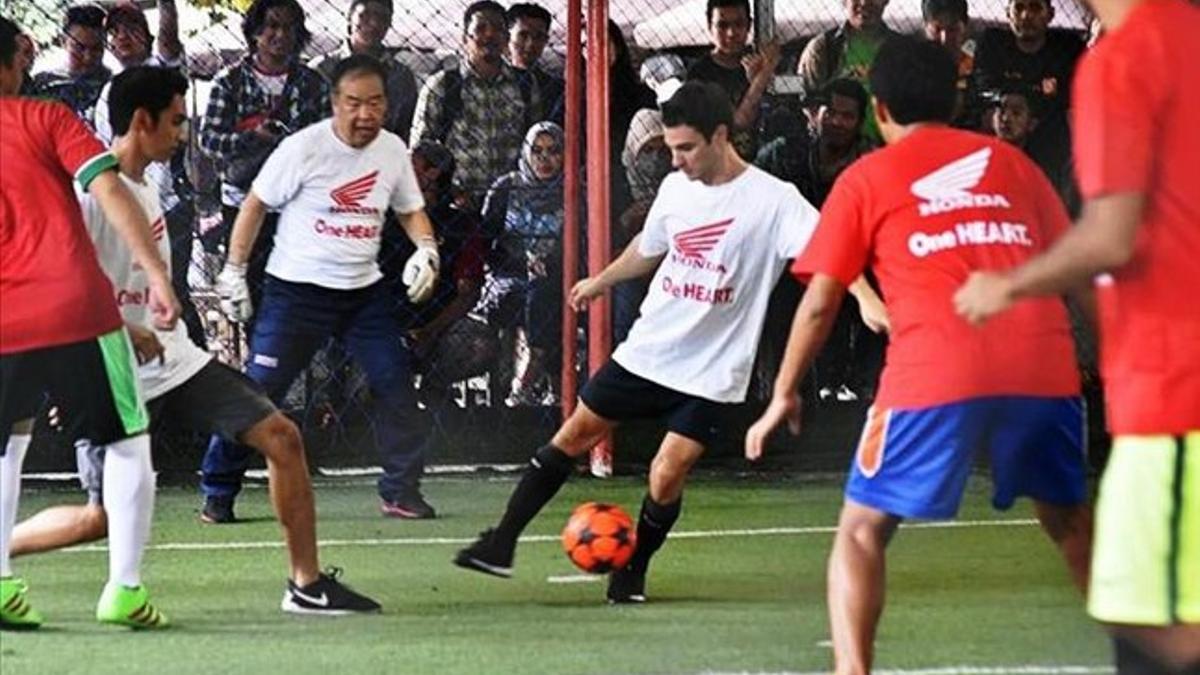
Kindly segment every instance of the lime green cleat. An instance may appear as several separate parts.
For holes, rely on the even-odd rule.
[[[43,621],[42,615],[30,605],[26,597],[27,587],[23,579],[12,577],[0,578],[0,629],[13,630],[32,630],[40,627]]]
[[[126,626],[136,629],[161,629],[170,626],[169,619],[148,600],[148,594],[144,586],[128,587],[110,582],[105,587],[97,606],[96,615],[99,622]]]

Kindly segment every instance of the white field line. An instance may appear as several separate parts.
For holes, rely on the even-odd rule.
[[[750,529],[704,530],[671,532],[669,539],[702,539],[732,537],[788,536],[834,533],[836,526],[812,526],[808,527],[781,527]],[[320,547],[381,546],[417,546],[462,545],[472,543],[475,538],[447,537],[329,539],[318,542]],[[165,551],[253,550],[283,548],[282,541],[247,541],[243,542],[166,542],[148,545],[146,550]],[[906,529],[954,529],[984,527],[1024,527],[1038,524],[1035,519],[1009,519],[1005,520],[987,520],[917,523],[901,525]],[[520,538],[521,543],[559,542],[559,535],[528,535]],[[64,549],[65,552],[98,552],[107,550],[106,546],[90,545]]]
[[[573,574],[569,575],[561,575],[547,576],[546,582],[553,584],[571,584],[594,583],[607,579],[607,575],[591,574]]]
[[[876,675],[1098,675],[1116,673],[1115,669],[1109,666],[1089,665],[1022,665],[976,666],[961,665],[955,666],[909,669],[877,669],[873,671]],[[772,672],[756,671],[705,671],[699,675],[828,675],[828,671],[815,671],[807,672],[785,671]]]
[[[451,464],[426,466],[424,470],[427,475],[441,475],[472,474],[483,471],[503,474],[520,472],[528,463],[501,463],[499,464]],[[362,467],[335,467],[331,468],[317,467],[316,474],[323,477],[338,478],[372,477],[384,474],[380,466],[364,466]],[[39,472],[37,473],[24,473],[23,478],[28,479],[55,482],[78,481],[77,472]],[[266,469],[249,469],[245,474],[249,479],[266,480],[268,476]]]

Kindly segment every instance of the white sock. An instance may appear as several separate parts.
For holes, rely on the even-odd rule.
[[[103,504],[107,513],[110,575],[109,582],[131,587],[140,586],[140,568],[143,550],[150,536],[155,490],[155,476],[151,461],[150,435],[143,434],[105,446],[103,488]]]
[[[31,440],[31,436],[26,434],[13,434],[9,436],[4,457],[0,457],[0,578],[11,576],[12,572],[10,564],[10,543],[17,516],[23,460]]]

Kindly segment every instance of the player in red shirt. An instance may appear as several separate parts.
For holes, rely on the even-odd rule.
[[[115,303],[112,288],[98,263],[71,185],[72,177],[96,198],[149,275],[148,301],[161,328],[170,328],[180,312],[164,262],[157,253],[145,215],[114,172],[115,160],[65,105],[15,98],[24,75],[14,57],[18,28],[0,17],[0,152],[5,166],[0,175],[0,369],[0,628],[37,628],[43,617],[28,604],[25,581],[13,576],[9,559],[9,543],[17,511],[22,460],[29,443],[28,423],[48,393],[97,445],[107,445],[105,503],[110,516],[110,576],[97,608],[98,620],[144,628],[164,627],[168,621],[149,601],[140,580],[141,553],[149,536],[154,487],[146,413],[136,382],[134,355]]]
[[[955,63],[939,45],[906,37],[892,39],[881,48],[870,72],[877,120],[888,147],[861,158],[839,177],[824,207],[814,240],[794,264],[791,272],[809,284],[797,312],[770,406],[746,434],[746,457],[757,460],[771,431],[786,420],[798,432],[800,402],[796,389],[833,324],[846,289],[870,267],[878,281],[889,317],[891,340],[876,402],[870,409],[852,466],[828,571],[829,612],[838,673],[866,673],[872,666],[874,633],[883,608],[885,549],[900,522],[907,518],[944,519],[956,515],[975,454],[986,453],[992,466],[994,507],[1007,510],[1019,495],[1033,498],[1041,524],[1062,551],[1077,585],[1086,586],[1090,515],[1085,498],[1084,419],[1076,361],[1066,309],[1059,298],[1024,301],[1010,315],[981,331],[955,315],[951,296],[972,270],[1014,267],[1047,248],[1069,224],[1066,211],[1040,170],[1017,148],[1002,141],[948,127],[956,99]]]
[[[1076,173],[1085,202],[1079,223],[1051,250],[1007,274],[977,273],[954,298],[960,314],[975,322],[1007,321],[1013,304],[1094,279],[1100,304],[1102,359],[1108,421],[1115,440],[1099,493],[1089,612],[1115,629],[1118,672],[1196,672],[1200,667],[1200,303],[1196,298],[1196,266],[1200,258],[1200,147],[1200,70],[1194,66],[1194,39],[1200,32],[1200,9],[1181,0],[1091,0],[1106,34],[1080,64],[1075,83],[1073,124]]]

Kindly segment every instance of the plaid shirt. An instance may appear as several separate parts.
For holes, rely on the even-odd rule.
[[[250,129],[238,130],[239,122],[257,116],[268,116],[278,120],[294,132],[326,118],[330,112],[328,84],[318,72],[296,62],[289,71],[283,99],[272,106],[271,98],[253,74],[252,57],[248,56],[240,62],[223,70],[215,79],[205,114],[200,124],[200,147],[223,166],[222,175],[231,163],[258,151],[258,136]],[[222,202],[229,206],[239,206],[245,195],[244,191],[222,181]]]
[[[442,142],[454,156],[457,166],[455,179],[460,186],[477,197],[482,197],[496,178],[515,169],[527,127],[524,100],[514,72],[507,64],[503,64],[499,76],[489,80],[481,79],[464,60],[459,70],[462,81],[462,109],[454,118],[444,139],[437,137],[444,113],[446,71],[436,73],[427,80],[419,95],[412,128],[413,145],[428,140]]]
[[[40,72],[33,77],[30,87],[30,95],[37,97],[54,99],[67,105],[88,125],[92,127],[94,110],[101,91],[112,75],[108,68],[102,66],[78,77],[70,75],[66,70],[56,70]]]

